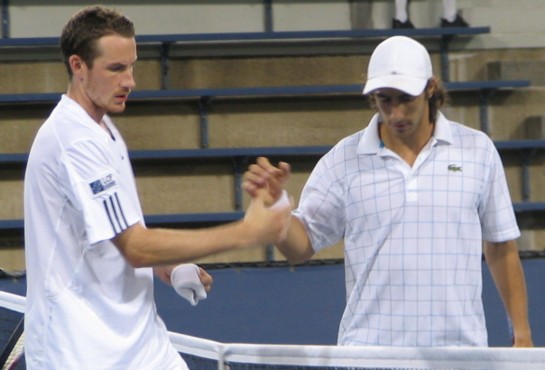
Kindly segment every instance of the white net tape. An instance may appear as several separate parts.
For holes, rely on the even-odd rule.
[[[25,309],[25,297],[6,292],[0,291],[0,307],[15,311],[23,313]]]

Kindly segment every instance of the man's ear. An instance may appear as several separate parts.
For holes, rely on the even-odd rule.
[[[86,65],[84,61],[77,55],[73,55],[69,57],[69,65],[71,69],[74,76],[78,76],[82,74],[80,73],[86,69]]]
[[[436,90],[438,85],[438,82],[436,78],[434,77],[433,77],[429,79],[425,91],[426,89],[426,96],[429,100],[432,97]]]

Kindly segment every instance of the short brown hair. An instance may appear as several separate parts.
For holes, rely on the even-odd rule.
[[[87,64],[89,68],[92,68],[94,59],[98,56],[98,51],[96,45],[98,40],[103,37],[109,35],[120,35],[124,37],[130,38],[135,36],[135,31],[134,24],[126,17],[115,10],[99,6],[93,6],[81,10],[70,18],[70,19],[63,29],[60,38],[60,45],[64,63],[71,79],[72,73],[69,63],[70,56],[77,55]]]
[[[430,122],[435,123],[437,118],[437,114],[439,110],[443,105],[447,103],[449,97],[447,91],[444,87],[441,81],[437,78],[435,78],[436,84],[433,94],[429,97],[428,101],[429,107],[429,114]],[[426,89],[429,87],[430,82],[428,80],[428,86],[427,84]]]

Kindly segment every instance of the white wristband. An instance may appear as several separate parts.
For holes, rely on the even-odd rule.
[[[171,273],[171,283],[175,291],[181,296],[190,302],[194,307],[199,301],[207,298],[207,294],[205,288],[200,280],[199,273],[199,267],[194,264],[180,264],[173,269]]]
[[[282,208],[290,205],[290,202],[288,194],[286,190],[283,190],[281,195],[279,199],[272,205],[271,204],[270,209]]]

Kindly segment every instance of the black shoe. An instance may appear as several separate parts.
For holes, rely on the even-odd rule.
[[[443,18],[441,18],[441,27],[444,28],[449,28],[456,27],[460,28],[469,27],[469,25],[458,13],[456,17],[452,22],[451,22]]]
[[[402,22],[394,18],[392,22],[392,28],[397,29],[412,29],[416,28],[414,26],[408,18],[405,22]]]

